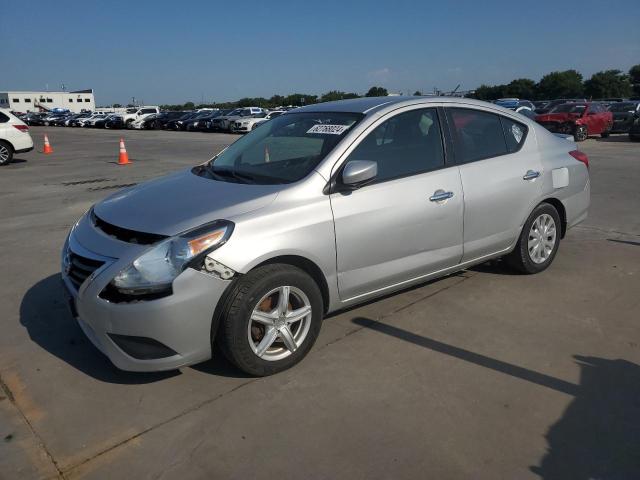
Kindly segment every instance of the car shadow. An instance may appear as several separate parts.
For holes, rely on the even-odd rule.
[[[511,267],[502,259],[498,258],[471,267],[467,270],[481,273],[499,275],[514,275],[517,276],[523,274]]]
[[[392,325],[366,318],[353,318],[352,323],[469,363],[572,396],[572,400],[560,419],[548,429],[545,435],[548,445],[547,452],[536,466],[529,467],[531,471],[545,480],[586,480],[595,479],[610,480],[635,479],[640,478],[640,365],[621,359],[613,360],[593,357],[573,356],[581,370],[580,381],[578,385],[549,375],[480,354],[426,337]]]
[[[20,307],[20,322],[26,329],[31,339],[46,351],[86,374],[100,381],[117,384],[144,384],[179,375],[179,371],[148,373],[127,372],[117,369],[86,337],[69,311],[63,293],[60,274],[56,274],[43,279],[30,288],[23,297]]]

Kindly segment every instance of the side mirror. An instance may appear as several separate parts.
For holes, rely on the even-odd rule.
[[[353,187],[359,187],[374,179],[377,175],[377,163],[373,161],[359,160],[352,160],[347,163],[342,173],[342,184]]]

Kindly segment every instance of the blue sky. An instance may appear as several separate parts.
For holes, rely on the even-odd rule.
[[[390,2],[358,1],[163,1],[2,1],[0,21],[0,90],[28,90],[59,89],[62,82],[70,89],[94,88],[98,104],[127,103],[134,97],[149,104],[233,100],[245,96],[267,96],[297,92],[318,94],[333,89],[364,93],[371,85],[381,85],[394,92],[432,91],[434,87],[446,90],[461,84],[461,89],[471,89],[483,83],[504,83],[521,76],[536,79],[549,71],[575,68],[587,77],[596,71],[612,68],[626,69],[640,62],[640,0],[476,1],[437,2],[396,0]]]

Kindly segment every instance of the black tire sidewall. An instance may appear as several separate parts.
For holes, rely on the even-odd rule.
[[[514,252],[516,256],[514,259],[516,268],[523,272],[532,274],[540,272],[546,269],[552,263],[559,248],[561,233],[561,222],[560,217],[555,207],[548,203],[541,203],[532,212],[523,226],[517,246]],[[545,213],[551,215],[554,221],[556,228],[556,238],[554,248],[550,255],[543,263],[537,264],[530,257],[528,250],[528,240],[531,227],[534,221],[541,215]]]
[[[267,265],[249,273],[234,286],[227,303],[216,339],[231,362],[246,373],[257,376],[267,376],[290,368],[306,356],[317,339],[321,327],[323,315],[323,302],[321,293],[315,281],[301,269],[287,265]],[[309,331],[302,345],[292,354],[282,360],[269,361],[259,358],[250,347],[247,336],[248,325],[252,311],[263,296],[271,290],[284,285],[296,286],[306,294],[312,307],[312,319]]]

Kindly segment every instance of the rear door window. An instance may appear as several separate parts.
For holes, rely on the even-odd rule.
[[[479,110],[463,108],[448,108],[447,112],[449,128],[451,132],[455,150],[455,156],[457,163],[466,163],[506,154],[509,152],[499,115]]]

